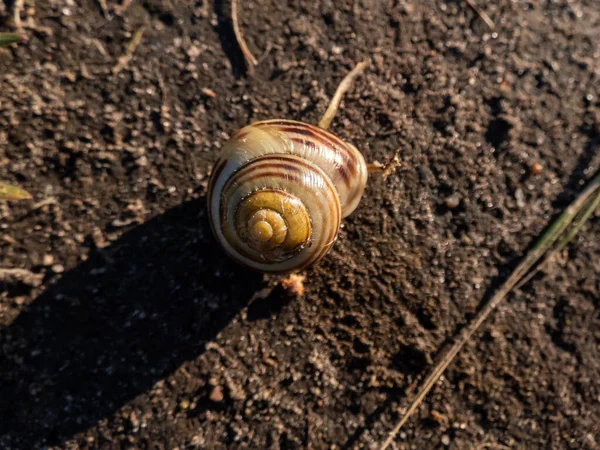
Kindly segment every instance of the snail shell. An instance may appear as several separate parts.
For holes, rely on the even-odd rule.
[[[367,181],[367,168],[364,158],[356,148],[327,131],[305,123],[288,120],[268,120],[251,124],[236,132],[226,144],[212,172],[208,190],[208,211],[213,232],[228,254],[240,263],[263,272],[282,273],[294,272],[315,263],[323,257],[336,241],[341,221],[355,210],[362,196]]]

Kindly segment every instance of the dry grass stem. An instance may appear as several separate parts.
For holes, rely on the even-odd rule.
[[[351,88],[354,81],[359,75],[361,75],[370,62],[366,59],[365,61],[358,63],[346,76],[339,85],[327,109],[319,123],[318,126],[323,129],[328,129],[339,108],[339,106],[344,94]]]
[[[24,0],[16,0],[14,4],[13,17],[14,24],[17,30],[20,31],[24,28],[23,27],[21,19],[21,13],[23,9],[24,5]]]
[[[107,5],[106,0],[98,0],[98,2],[100,6],[105,19],[109,20],[110,19],[110,15],[109,10]]]
[[[382,164],[378,162],[373,162],[375,163],[368,163],[367,165],[367,169],[368,173],[382,173],[385,166]]]
[[[162,128],[163,126],[164,131],[168,131],[170,128],[170,115],[168,103],[168,97],[166,88],[164,80],[159,71],[157,75],[158,84],[160,89],[161,95],[160,117],[160,121]]]
[[[237,0],[232,0],[231,6],[232,10],[232,20],[235,37],[244,57],[249,72],[253,71],[258,62],[249,49],[247,45],[242,32],[239,26],[238,17],[238,9]]]
[[[260,56],[258,60],[257,65],[261,64],[266,58],[269,54],[273,47],[271,42],[269,41],[268,40],[266,48],[262,55]]]
[[[521,280],[527,280],[532,276],[527,274],[532,270],[537,271],[534,267],[548,251],[549,259],[559,249],[563,248],[576,234],[600,202],[600,172],[595,177],[589,185],[564,211],[543,234],[506,281],[476,315],[474,319],[459,333],[447,351],[442,352],[438,360],[422,383],[415,397],[402,417],[379,450],[385,450],[392,442],[401,428],[415,411],[437,381],[465,344],[469,340],[491,313],[516,286],[521,284]],[[567,233],[563,235],[577,217],[579,218]],[[550,250],[557,241],[559,245]],[[544,258],[542,265],[548,260]]]
[[[113,74],[117,74],[127,66],[130,60],[131,60],[136,49],[139,45],[142,39],[143,35],[145,31],[145,27],[143,26],[138,29],[129,43],[126,50],[126,53],[120,57],[117,63],[112,70]]]
[[[495,450],[511,450],[510,447],[505,446],[500,444],[492,443],[483,443],[472,449],[475,450],[482,450],[486,449]]]
[[[480,8],[475,2],[475,0],[465,0],[470,7],[475,11],[491,30],[495,30],[495,25],[494,23],[487,13]]]

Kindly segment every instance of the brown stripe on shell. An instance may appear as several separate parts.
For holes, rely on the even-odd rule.
[[[278,171],[268,171],[260,172],[256,171],[236,174],[236,183],[239,182],[238,177],[244,176],[243,181],[250,182],[262,177],[276,177],[281,176],[282,172]],[[300,183],[302,179],[301,177],[290,176],[286,176],[285,179],[296,183]]]
[[[354,161],[354,156],[348,146],[348,144],[342,141],[334,135],[321,129],[309,126],[296,126],[295,125],[285,126],[279,129],[279,131],[287,133],[295,133],[306,136],[310,136],[314,140],[326,146],[337,154],[341,155],[352,175],[356,175],[357,171]]]
[[[322,258],[332,246],[336,239],[338,229],[341,218],[341,210],[335,207],[337,204],[337,192],[334,185],[329,186],[333,189],[328,189],[335,197],[324,201],[319,192],[307,188],[304,194],[310,197],[313,205],[317,205],[323,217],[320,224],[319,233],[321,242],[328,245],[321,245],[316,253],[308,253],[308,258],[298,266],[301,268],[308,266]],[[223,188],[223,193],[230,189],[232,183],[238,184],[250,182],[258,178],[263,178],[268,179],[274,177],[281,177],[282,172],[273,169],[282,167],[289,171],[291,162],[297,164],[302,167],[293,167],[295,173],[301,172],[303,168],[320,171],[316,166],[301,160],[298,156],[286,164],[281,161],[289,158],[280,156],[268,155],[260,158],[257,158],[234,174]],[[302,184],[302,177],[298,177],[293,175],[288,175],[285,177],[288,182]],[[330,179],[323,173],[319,174],[327,182],[331,183]],[[338,226],[328,226],[331,222],[327,218],[338,224]],[[255,164],[258,159],[262,159],[261,164]],[[270,159],[277,161],[269,163],[265,162]],[[322,209],[324,205],[327,209]]]
[[[260,126],[277,126],[292,127],[294,126],[307,129],[311,131],[311,132],[320,136],[325,136],[330,139],[334,141],[333,143],[337,146],[342,147],[346,149],[349,144],[343,140],[333,133],[329,131],[307,123],[298,121],[290,120],[271,120],[263,121],[255,123],[255,125]]]
[[[311,255],[311,257],[298,267],[298,271],[299,270],[303,269],[321,260],[331,249],[337,240],[337,236],[339,231],[339,227],[336,229],[329,227],[328,228],[329,233],[326,239],[322,240],[327,244],[322,246],[321,247],[318,252]]]
[[[341,164],[337,164],[335,168],[338,173],[340,174],[341,178],[345,185],[349,191],[351,187],[351,176],[347,170],[349,164],[345,164],[349,161],[345,159]],[[314,142],[300,138],[295,137],[291,137],[291,141],[313,148],[311,149],[316,149],[316,145]]]
[[[303,122],[287,120],[273,120],[269,121],[256,122],[254,126],[262,127],[269,126],[280,127],[279,131],[290,133],[295,132],[304,135],[311,136],[322,143],[327,144],[329,148],[336,150],[344,154],[343,158],[352,176],[356,176],[358,172],[354,153],[348,146],[350,145],[334,134],[326,130]]]
[[[242,129],[238,131],[233,135],[231,139],[243,139],[248,136],[251,132],[251,130],[246,127],[247,128]]]
[[[207,198],[211,198],[213,193],[214,187],[221,173],[225,167],[227,163],[227,161],[223,159],[219,159],[216,163],[211,172],[210,177],[210,183],[208,187],[207,194]],[[207,202],[209,203],[209,213],[210,211],[210,206],[211,202]]]
[[[320,176],[328,176],[324,172],[313,163],[303,160],[299,157],[296,159],[292,159],[282,155],[274,154],[270,154],[256,158],[250,161],[236,172],[232,174],[232,176],[227,183],[228,185],[234,177],[248,174],[264,168],[278,169],[278,168],[290,170],[296,172],[301,172],[302,169],[307,169],[313,171],[318,170],[321,172]]]
[[[253,125],[261,127],[266,126],[274,126],[281,127],[279,131],[288,132],[297,132],[300,134],[315,136],[319,140],[325,141],[333,147],[340,147],[347,151],[348,144],[334,134],[324,129],[303,122],[286,120],[275,120],[273,121],[265,121],[256,123]]]
[[[303,122],[299,122],[290,120],[280,120],[274,119],[276,120],[269,120],[257,122],[251,125],[253,126],[257,126],[261,127],[266,126],[270,126],[275,125],[273,126],[284,125],[299,123]]]
[[[276,162],[262,162],[260,167],[255,168],[254,171],[259,170],[269,171],[270,170],[273,174],[290,172],[301,173],[304,167],[296,167],[292,165],[284,163]],[[239,174],[247,175],[254,172],[249,170]],[[292,179],[292,176],[286,176],[286,178]],[[302,178],[298,178],[299,181]]]
[[[293,123],[297,123],[300,121],[289,119],[267,119],[255,123],[260,124],[278,124]],[[304,122],[299,122],[302,123]]]
[[[337,190],[327,175],[317,166],[298,157],[293,159],[280,155],[265,155],[265,156],[254,159],[234,173],[231,176],[227,182],[223,187],[222,191],[224,192],[229,189],[231,184],[235,183],[239,183],[241,178],[244,177],[244,181],[252,181],[259,177],[265,176],[279,176],[285,171],[292,171],[296,173],[301,173],[303,169],[308,170],[321,172],[319,175],[323,177],[331,183],[337,198]],[[302,177],[295,177],[288,173],[285,178],[296,183],[302,183]],[[274,162],[267,162],[272,159]]]

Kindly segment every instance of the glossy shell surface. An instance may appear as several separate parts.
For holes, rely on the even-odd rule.
[[[211,175],[208,193],[208,209],[213,231],[229,255],[242,264],[260,271],[283,273],[296,271],[315,263],[323,257],[336,241],[341,220],[353,212],[360,201],[367,179],[367,171],[364,159],[357,149],[326,130],[301,122],[285,120],[270,120],[251,124],[236,132],[225,145]],[[251,236],[271,236],[274,229],[278,246],[262,237],[255,243]],[[285,224],[285,232],[295,236],[296,240],[282,235],[281,219]],[[260,209],[270,210],[269,215],[254,215]],[[301,243],[297,236],[307,236]],[[278,248],[279,242],[289,243]],[[272,224],[256,219],[264,218]]]

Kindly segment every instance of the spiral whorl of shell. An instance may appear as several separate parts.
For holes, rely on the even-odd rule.
[[[283,273],[299,270],[318,261],[333,245],[337,237],[341,220],[355,210],[363,193],[367,177],[366,163],[356,148],[323,129],[300,122],[285,120],[271,120],[254,123],[238,131],[225,145],[211,175],[208,193],[209,215],[213,231],[229,255],[242,264],[261,271]]]

